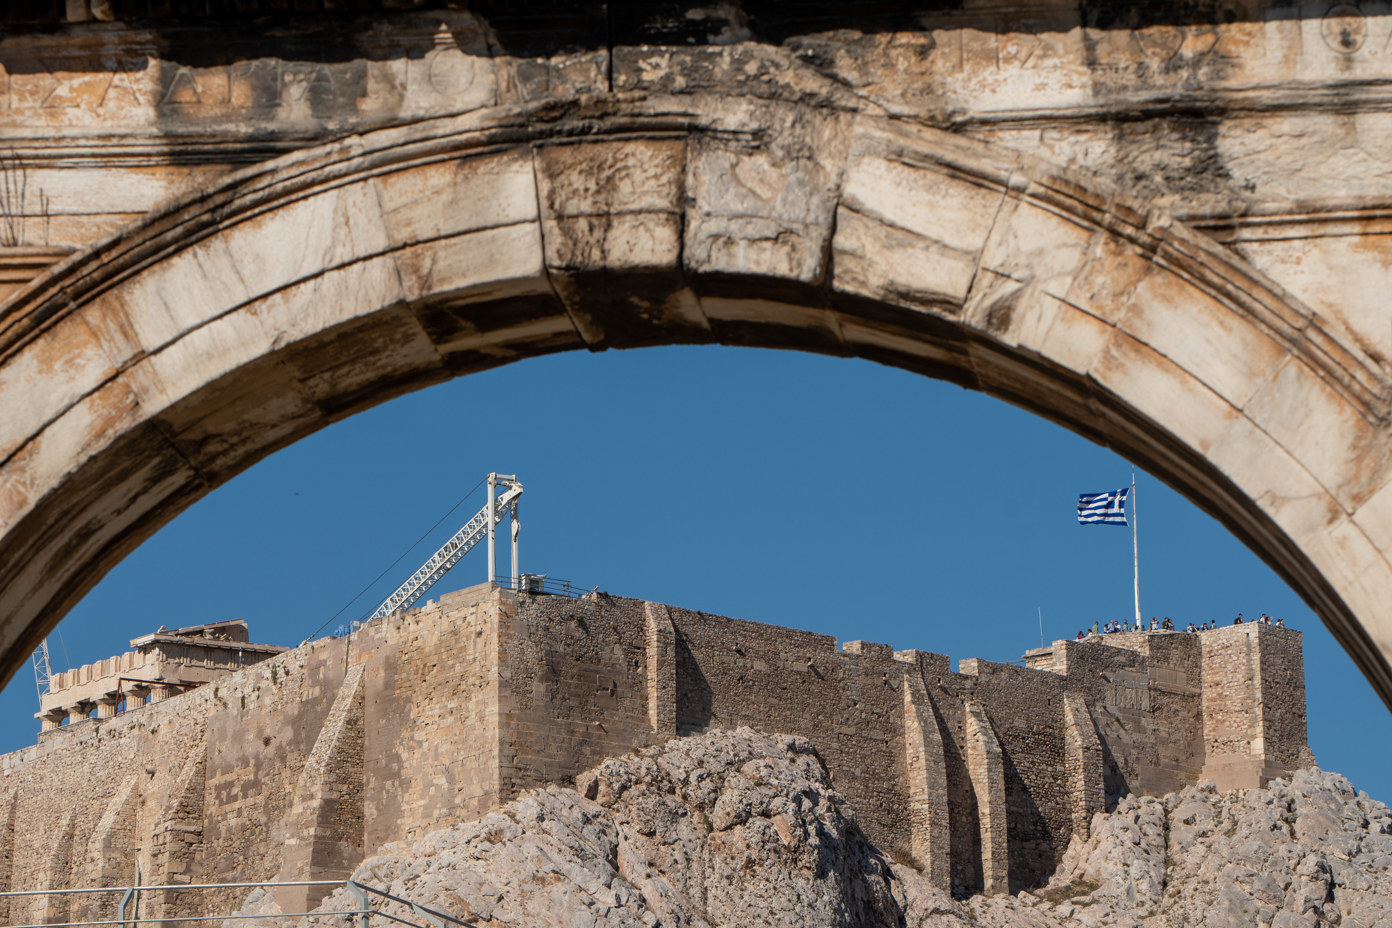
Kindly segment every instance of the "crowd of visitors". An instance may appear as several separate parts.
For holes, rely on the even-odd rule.
[[[1175,631],[1175,625],[1168,616],[1162,619],[1152,616],[1147,626],[1144,622],[1134,624],[1127,620],[1109,621],[1104,623],[1094,622],[1090,630],[1080,630],[1075,639],[1080,641],[1092,636],[1137,631]],[[1232,625],[1239,625],[1250,621],[1285,628],[1284,619],[1274,618],[1263,612],[1258,620],[1245,620],[1242,613],[1238,614]],[[1190,622],[1184,630],[1188,634],[1216,629],[1220,624],[1216,621],[1206,621],[1201,624]]]

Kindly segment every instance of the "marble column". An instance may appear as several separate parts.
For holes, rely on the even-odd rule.
[[[150,695],[150,687],[143,684],[133,684],[125,686],[125,691],[127,706],[127,711],[145,705]]]
[[[68,710],[61,708],[56,708],[47,711],[40,716],[41,724],[41,732],[53,731],[62,727],[63,723],[68,718]]]

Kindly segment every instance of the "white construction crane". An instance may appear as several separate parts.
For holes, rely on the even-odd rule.
[[[46,637],[32,654],[31,661],[33,666],[38,694],[40,702],[49,689],[52,675],[49,651]]]
[[[495,555],[495,530],[505,514],[511,517],[511,550],[512,578],[515,586],[518,576],[518,540],[520,531],[519,500],[524,488],[514,475],[490,473],[487,478],[488,490],[488,503],[453,536],[402,585],[377,607],[367,621],[373,620],[414,604],[486,535],[488,545],[488,582],[496,582]],[[503,491],[499,496],[496,491],[501,487]]]

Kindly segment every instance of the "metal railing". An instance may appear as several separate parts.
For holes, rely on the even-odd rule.
[[[575,586],[571,581],[553,578],[537,574],[524,574],[519,578],[501,575],[496,578],[496,582],[501,589],[516,590],[521,586],[521,592],[539,593],[575,598],[579,598],[592,592],[591,590]],[[373,617],[350,621],[350,623],[338,625],[330,634],[336,638],[346,637],[372,624],[379,617]]]
[[[233,883],[180,884],[17,891],[0,892],[0,901],[13,898],[48,896],[87,896],[105,894],[121,894],[115,918],[83,921],[51,922],[47,921],[30,924],[11,924],[9,928],[95,928],[99,926],[115,926],[119,928],[135,928],[140,925],[182,925],[201,922],[220,924],[227,921],[254,919],[302,919],[312,917],[352,916],[356,928],[372,928],[374,917],[412,928],[477,928],[473,924],[357,881],[281,881]],[[137,912],[141,894],[162,891],[177,891],[295,887],[309,886],[345,887],[357,902],[355,908],[326,911],[280,913],[175,916],[140,916]],[[377,900],[398,905],[403,914],[399,915],[373,905]],[[417,922],[403,916],[406,912],[422,921]]]
[[[574,586],[571,581],[554,578],[540,574],[524,574],[517,578],[499,576],[498,583],[505,588],[524,592],[539,593],[577,598],[592,591]]]

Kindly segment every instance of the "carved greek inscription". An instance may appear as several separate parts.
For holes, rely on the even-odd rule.
[[[280,102],[287,105],[292,105],[312,103],[318,99],[331,99],[334,93],[334,82],[329,70],[325,65],[304,67],[286,66],[282,73],[280,97]]]
[[[97,71],[71,70],[64,63],[40,58],[28,61],[16,60],[3,72],[3,83],[0,88],[3,92],[4,108],[14,110],[73,109],[98,109],[105,105],[117,80],[133,65],[128,61],[118,62],[114,69]],[[124,89],[131,90],[128,78]]]
[[[104,75],[66,72],[45,62],[44,66],[53,82],[52,87],[38,105],[42,108],[64,108],[95,105],[104,93]]]
[[[1202,63],[1213,57],[1221,57],[1222,44],[1219,31],[1212,27],[1200,27],[1186,30],[1177,56],[1195,63]]]
[[[1086,53],[1093,61],[1113,68],[1125,68],[1140,61],[1162,65],[1181,63],[1192,66],[1219,59],[1240,60],[1262,39],[1261,24],[1241,23],[1221,28],[1209,25],[1189,26],[1164,25],[1130,29],[1084,29],[1059,32],[1011,32],[1005,25],[996,33],[972,29],[934,30],[932,60],[935,68],[952,74],[983,66],[998,71],[1046,69],[1070,62],[1082,64]]]
[[[1035,34],[1006,33],[1000,36],[997,53],[997,63],[999,68],[1034,69],[1047,68],[1054,65],[1065,56],[1060,50],[1057,36],[1045,33]]]
[[[1000,68],[997,39],[994,33],[973,29],[964,29],[959,31],[960,59],[963,64],[971,63],[977,65],[986,64],[996,69]]]
[[[961,30],[933,30],[931,34],[933,39],[932,52],[929,59],[936,68],[952,72],[959,72],[963,67]]]
[[[228,105],[234,109],[249,110],[274,108],[280,99],[282,76],[282,67],[279,61],[261,59],[241,62],[232,65],[227,69]]]
[[[1214,59],[1236,59],[1242,57],[1242,47],[1245,43],[1235,35],[1229,35],[1226,29],[1221,31],[1213,26],[1158,26],[1129,30],[1132,54],[1122,54],[1118,63],[1123,65],[1137,59],[1153,64],[1168,65],[1182,64],[1190,67],[1203,64]]]
[[[369,62],[365,72],[365,85],[362,99],[358,101],[359,110],[364,113],[397,111],[405,100],[408,78],[407,69],[398,62]]]
[[[283,106],[310,108],[317,115],[322,107],[380,110],[400,107],[410,93],[451,99],[464,105],[484,105],[491,97],[491,64],[454,47],[433,50],[422,59],[403,58],[397,61],[326,63],[258,59],[225,66],[200,68],[143,58],[126,58],[108,62],[98,71],[65,70],[67,63],[40,59],[8,63],[10,68],[0,67],[0,110],[15,112],[72,109],[100,112],[145,107],[181,112],[225,108],[244,111],[273,110]]]
[[[1321,34],[1327,46],[1340,54],[1351,55],[1362,49],[1367,37],[1367,22],[1361,10],[1350,3],[1333,6],[1321,21]]]
[[[148,59],[131,59],[117,64],[110,74],[105,88],[95,107],[138,105],[143,101],[137,89],[135,75],[149,67]]]
[[[437,48],[426,56],[427,64],[426,74],[429,85],[437,93],[451,96],[464,93],[473,85],[475,78],[475,61],[457,48]]]
[[[20,71],[11,75],[11,94],[12,106],[17,109],[40,109],[62,83],[55,75],[46,71],[40,73]]]
[[[1162,61],[1170,61],[1178,55],[1185,42],[1185,30],[1179,27],[1169,26],[1157,26],[1131,30],[1131,35],[1140,54],[1145,58]]]
[[[180,67],[169,82],[160,102],[159,106],[197,106],[203,104],[203,98],[196,75],[188,67]]]

